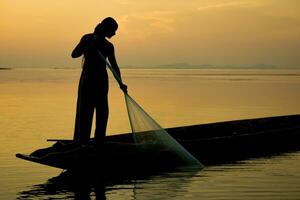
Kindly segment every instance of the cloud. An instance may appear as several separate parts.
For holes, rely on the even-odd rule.
[[[206,10],[217,9],[227,8],[234,7],[256,7],[261,6],[261,2],[255,1],[222,1],[224,2],[220,2],[211,4],[204,5],[197,8],[198,11],[202,11]]]
[[[126,0],[118,2],[122,5],[127,5],[131,6],[136,4],[136,2],[135,1]]]
[[[127,30],[129,28],[137,30],[139,29],[144,33],[145,33],[145,29],[147,30],[148,34],[155,33],[170,33],[175,31],[175,20],[172,16],[176,13],[173,11],[153,11],[149,12],[139,13],[134,13],[122,16],[120,19],[120,21]]]

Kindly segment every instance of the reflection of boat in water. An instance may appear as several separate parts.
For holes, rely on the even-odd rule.
[[[90,200],[92,196],[97,196],[97,199],[105,199],[105,192],[106,188],[112,185],[104,182],[102,177],[96,177],[86,173],[84,174],[77,174],[75,175],[67,171],[62,173],[55,177],[53,177],[44,183],[31,186],[30,189],[25,190],[18,193],[18,199],[71,199]],[[122,185],[122,182],[116,183]]]
[[[300,115],[283,116],[231,121],[181,127],[171,128],[166,129],[176,140],[205,165],[215,164],[225,162],[251,157],[267,155],[267,154],[298,149],[300,145]],[[167,166],[171,163],[176,163],[175,159],[170,152],[157,150],[146,152],[139,151],[133,140],[132,133],[118,135],[107,136],[104,150],[100,155],[96,153],[93,140],[91,140],[90,144],[83,148],[74,147],[71,140],[62,140],[48,148],[38,150],[29,155],[19,154],[15,155],[19,158],[42,164],[65,169],[76,169],[85,166],[105,166],[106,169],[120,172],[124,170],[128,170],[136,172],[140,169],[148,169],[152,170],[157,167]],[[140,134],[150,134],[146,132]]]
[[[16,199],[76,199],[80,200],[103,199],[151,199],[155,196],[172,198],[171,197],[180,196],[188,192],[188,186],[193,180],[193,178],[201,173],[199,169],[179,169],[148,174],[148,173],[126,177],[119,177],[112,174],[108,174],[102,171],[93,172],[89,171],[84,173],[74,173],[71,171],[64,171],[59,175],[51,178],[44,183],[33,185],[17,194],[18,198]]]

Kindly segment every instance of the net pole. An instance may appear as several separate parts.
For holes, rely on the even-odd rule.
[[[105,58],[101,52],[97,49],[97,51],[103,62],[104,61],[105,63],[108,67],[112,73],[119,84],[122,84],[123,83],[121,79],[117,73],[115,71],[111,65]],[[137,141],[136,137],[135,132],[133,129],[133,125],[132,120],[130,116],[128,105],[128,98],[127,98],[128,96],[131,100],[132,98],[122,90],[123,91],[126,104],[127,112],[131,129],[131,130],[133,134],[134,143],[137,144]]]
[[[137,144],[137,140],[134,129],[133,128],[133,123],[131,118],[130,115],[128,107],[128,99],[129,99],[140,109],[149,117],[150,117],[157,126],[159,127],[161,126],[157,124],[157,122],[152,119],[153,118],[149,116],[148,113],[143,110],[140,105],[136,103],[132,97],[131,97],[126,93],[122,90],[123,91],[126,103],[127,113],[128,111],[129,120],[131,127],[135,144]],[[98,54],[108,67],[111,71],[115,78],[119,84],[123,84],[123,83],[120,77],[116,72],[111,65],[105,58],[101,52],[97,49]],[[187,153],[189,157],[193,159],[199,167],[203,168],[204,166],[191,154],[186,150],[171,136],[169,136],[171,140],[177,144],[178,144],[179,149],[180,149]]]

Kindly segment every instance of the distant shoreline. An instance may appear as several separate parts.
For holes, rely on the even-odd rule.
[[[122,66],[121,64],[120,68],[123,69],[173,69],[184,70],[197,69],[202,70],[200,69],[207,70],[257,70],[300,70],[300,67],[279,67],[275,66],[271,67],[248,66],[197,66],[127,66],[129,65]],[[0,70],[24,69],[44,69],[63,70],[68,70],[81,69],[81,67],[80,66],[72,67],[29,67],[25,66],[27,67],[0,67]]]
[[[173,67],[168,67],[146,66],[140,67],[130,66],[126,66],[122,67],[121,65],[121,68],[126,69],[184,69],[209,69],[226,70],[231,70],[235,69],[240,70],[252,70],[250,69],[257,70],[299,70],[300,68],[300,67],[275,67],[271,68],[265,67],[266,68],[260,67],[237,67],[239,66],[235,67],[234,66],[230,67],[221,67],[216,66],[210,67]]]
[[[11,70],[13,68],[5,67],[0,67],[0,70]]]

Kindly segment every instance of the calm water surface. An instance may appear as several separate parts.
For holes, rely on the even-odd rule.
[[[29,153],[36,149],[51,145],[45,141],[49,138],[72,138],[75,112],[76,94],[81,69],[13,69],[0,71],[0,140],[1,144],[0,159],[0,199],[86,199],[91,198],[124,199],[256,199],[300,199],[300,152],[291,152],[266,158],[260,158],[216,166],[208,167],[201,171],[187,171],[183,170],[151,175],[147,177],[130,178],[126,180],[104,183],[81,183],[76,187],[76,180],[71,180],[72,185],[63,176],[59,176],[61,170],[39,165],[14,158],[16,152]],[[146,69],[142,70],[126,69],[123,72],[124,81],[129,85],[129,93],[164,127],[169,127],[220,121],[300,113],[300,70],[184,70]],[[108,128],[108,135],[129,132],[130,128],[122,94],[112,78],[110,84],[110,116]]]

